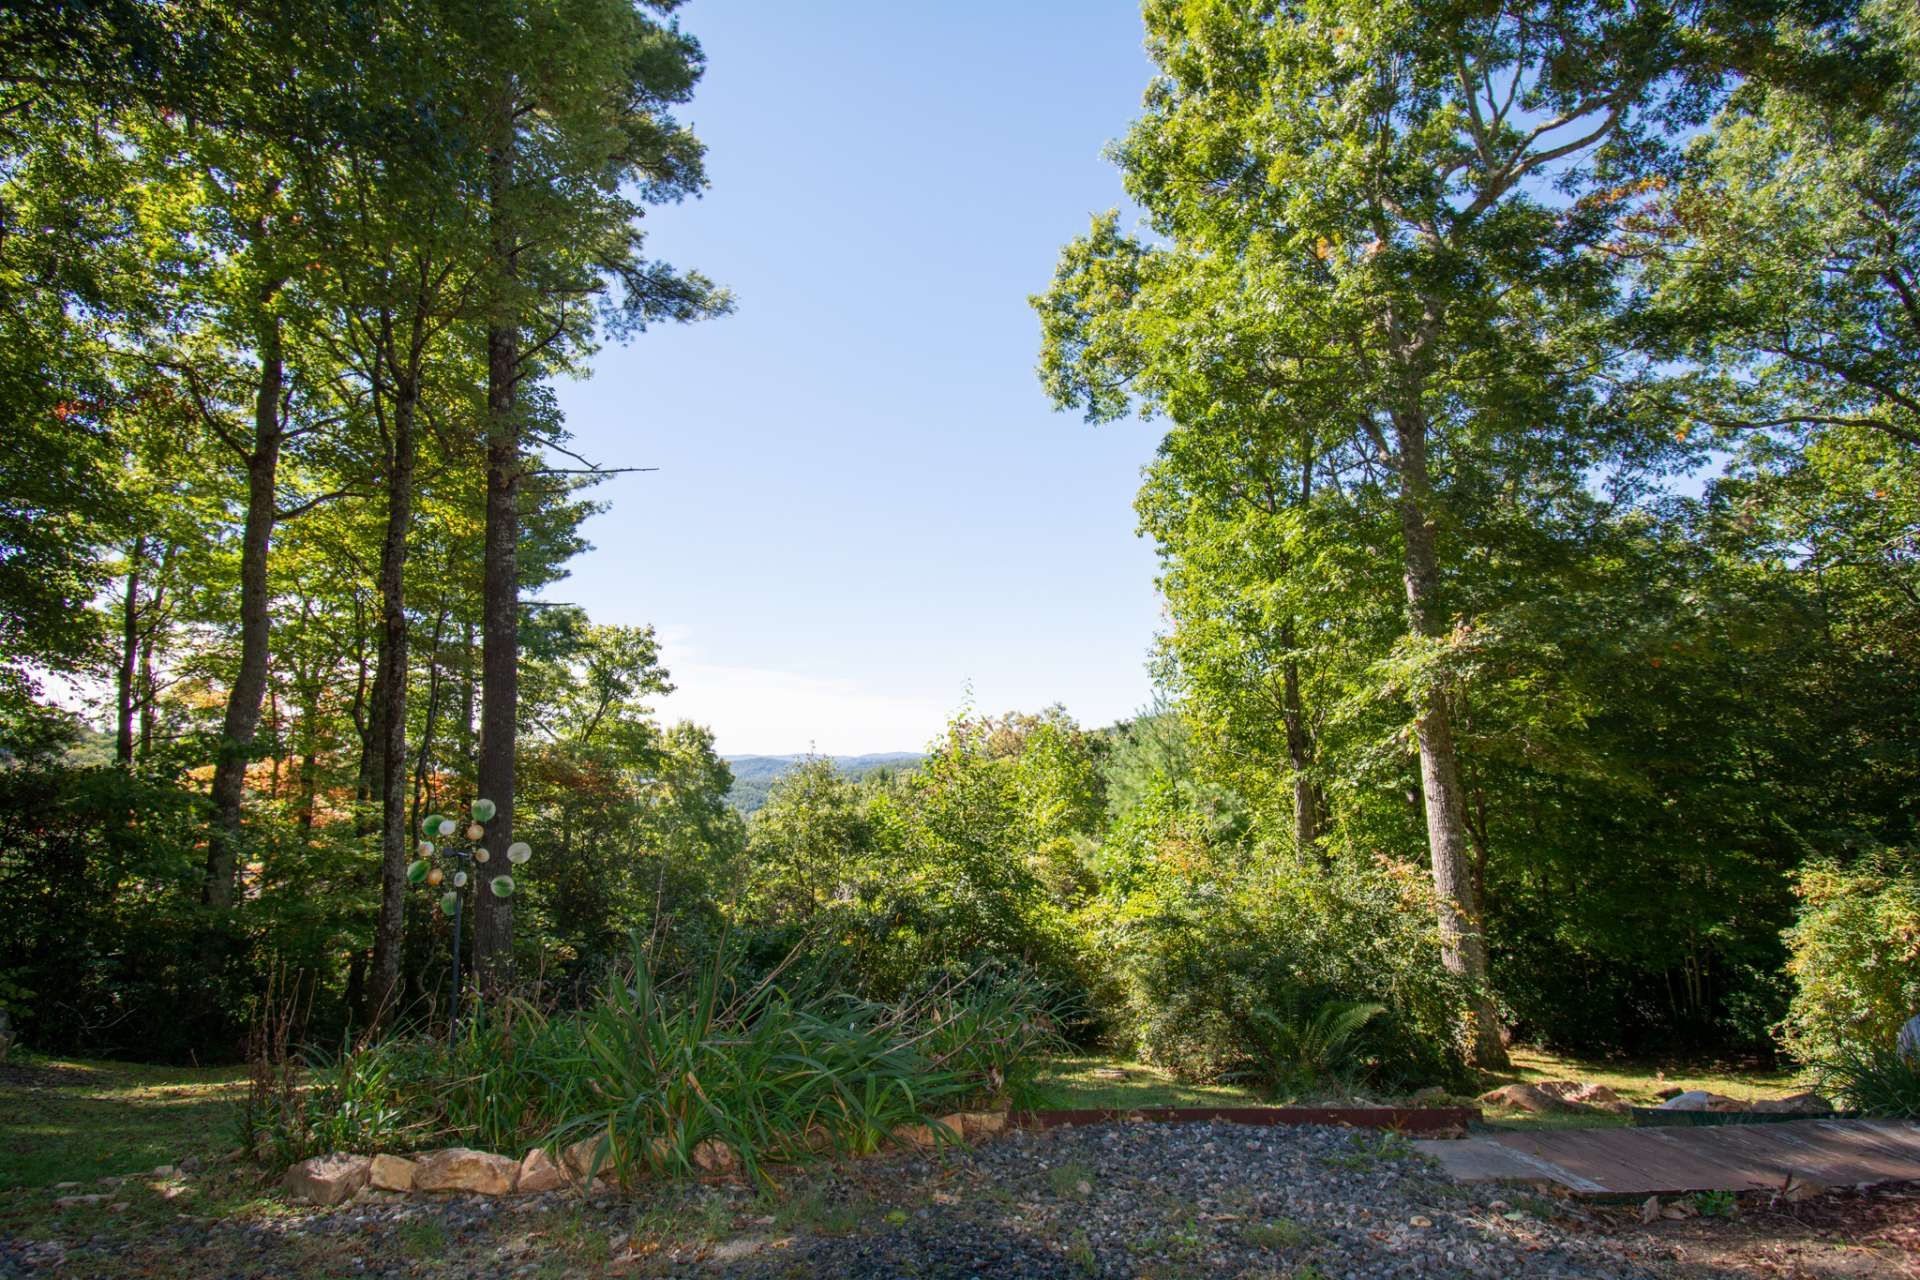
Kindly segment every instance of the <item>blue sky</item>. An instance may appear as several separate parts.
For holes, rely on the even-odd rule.
[[[1060,702],[1089,726],[1112,722],[1148,700],[1145,658],[1159,621],[1151,547],[1135,536],[1131,500],[1158,435],[1138,421],[1096,429],[1050,410],[1034,376],[1038,327],[1025,299],[1046,285],[1059,246],[1124,197],[1102,149],[1134,116],[1149,74],[1135,0],[946,4],[864,1],[694,0],[681,15],[706,48],[710,70],[684,117],[710,147],[707,197],[648,215],[651,252],[733,288],[739,311],[719,321],[652,332],[597,356],[594,377],[559,389],[576,448],[600,464],[661,467],[601,487],[613,508],[587,526],[594,547],[547,596],[583,604],[597,621],[654,624],[679,691],[659,705],[663,715],[711,724],[723,753],[854,752],[920,748],[965,699],[988,713]]]

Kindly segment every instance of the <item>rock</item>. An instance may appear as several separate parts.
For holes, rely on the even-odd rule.
[[[1511,1110],[1541,1113],[1560,1111],[1578,1111],[1584,1108],[1579,1104],[1569,1102],[1532,1085],[1524,1083],[1513,1083],[1481,1095],[1478,1101],[1486,1105]]]
[[[53,1184],[52,1189],[57,1191],[62,1190],[71,1190],[80,1187],[82,1184],[76,1181],[63,1181]]]
[[[1750,1110],[1756,1113],[1794,1115],[1822,1115],[1831,1113],[1833,1109],[1831,1102],[1817,1093],[1809,1091],[1781,1098],[1758,1100],[1751,1104]]]
[[[1664,1086],[1654,1092],[1653,1096],[1664,1101],[1675,1097],[1686,1091],[1678,1086]]]
[[[1432,1219],[1424,1215],[1415,1214],[1409,1220],[1409,1224],[1413,1227],[1420,1229],[1425,1229],[1433,1227]]]
[[[1665,1219],[1672,1220],[1681,1220],[1697,1216],[1697,1210],[1689,1203],[1681,1201],[1663,1206],[1660,1211],[1660,1216]]]
[[[561,1163],[576,1180],[585,1181],[598,1163],[603,1172],[607,1167],[611,1157],[610,1134],[603,1133],[577,1141],[564,1149],[561,1154]]]
[[[1534,1086],[1542,1092],[1563,1102],[1582,1107],[1590,1107],[1615,1113],[1624,1113],[1630,1110],[1629,1105],[1607,1086],[1573,1081],[1546,1081]]]
[[[961,1117],[963,1133],[970,1139],[999,1134],[1006,1129],[1009,1117],[1007,1112],[1003,1110],[964,1113]]]
[[[535,1148],[527,1153],[520,1165],[516,1182],[517,1192],[524,1194],[532,1194],[562,1189],[568,1182],[566,1173],[545,1150]]]
[[[1415,1103],[1430,1103],[1444,1101],[1448,1096],[1447,1090],[1443,1086],[1433,1085],[1421,1088],[1411,1095],[1411,1101]]]
[[[415,1171],[414,1189],[420,1191],[454,1191],[496,1196],[511,1193],[518,1171],[518,1163],[504,1156],[463,1148],[451,1148],[430,1153],[420,1158]]]
[[[915,1148],[932,1148],[938,1140],[931,1127],[925,1124],[903,1124],[894,1128],[891,1136],[896,1143],[903,1146]]]
[[[1680,1111],[1737,1112],[1747,1109],[1744,1104],[1737,1100],[1702,1090],[1689,1090],[1678,1094],[1662,1103],[1661,1109]]]
[[[175,1164],[162,1164],[154,1167],[148,1175],[155,1178],[170,1178],[177,1175],[180,1170]]]
[[[101,1193],[70,1195],[56,1198],[53,1202],[53,1207],[60,1210],[92,1206],[103,1203],[109,1199],[108,1195]]]
[[[367,1184],[371,1163],[369,1157],[340,1153],[332,1153],[299,1162],[288,1169],[283,1180],[283,1188],[290,1197],[317,1205],[328,1206],[341,1203],[349,1199]]]
[[[950,1113],[934,1122],[936,1127],[943,1132],[942,1134],[948,1141],[959,1141],[965,1139],[967,1116],[963,1113]]]
[[[413,1191],[418,1165],[413,1160],[388,1154],[379,1154],[372,1157],[369,1174],[369,1185],[377,1190],[401,1192]]]
[[[1644,1223],[1653,1223],[1661,1217],[1661,1205],[1658,1195],[1648,1196],[1641,1206],[1640,1211],[1640,1220]]]
[[[738,1167],[738,1159],[733,1149],[720,1140],[710,1138],[697,1143],[691,1153],[692,1162],[701,1170],[712,1173],[727,1173]]]

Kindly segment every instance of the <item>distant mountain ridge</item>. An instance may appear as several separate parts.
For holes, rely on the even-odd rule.
[[[727,800],[743,813],[750,814],[763,806],[774,783],[781,776],[809,758],[807,754],[782,755],[739,755],[723,757],[732,769],[735,781]],[[885,752],[856,755],[824,755],[816,757],[831,761],[839,771],[855,778],[882,768],[912,768],[925,757],[919,752]]]

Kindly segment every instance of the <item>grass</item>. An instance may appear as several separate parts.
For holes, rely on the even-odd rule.
[[[0,1069],[0,1189],[43,1187],[60,1181],[92,1182],[100,1176],[133,1174],[192,1156],[207,1160],[236,1145],[235,1106],[246,1093],[245,1067],[183,1068],[17,1055]]]
[[[1657,1106],[1661,1089],[1704,1090],[1744,1100],[1779,1097],[1814,1087],[1810,1077],[1800,1070],[1734,1062],[1587,1059],[1529,1048],[1511,1050],[1512,1070],[1484,1073],[1479,1092],[1510,1083],[1570,1079],[1608,1087],[1631,1105]],[[1254,1091],[1229,1085],[1182,1084],[1153,1066],[1113,1056],[1081,1055],[1051,1058],[1041,1065],[1032,1088],[1035,1108],[1131,1110],[1156,1107],[1261,1106],[1268,1102]],[[1503,1126],[1538,1128],[1618,1127],[1628,1123],[1628,1117],[1597,1111],[1589,1113],[1491,1113],[1490,1118]]]
[[[1096,1109],[1127,1110],[1158,1107],[1231,1107],[1263,1105],[1260,1097],[1250,1090],[1227,1085],[1187,1085],[1179,1082],[1163,1071],[1143,1063],[1108,1056],[1084,1055],[1052,1058],[1042,1063],[1030,1088],[1034,1109]]]
[[[1735,1062],[1588,1059],[1527,1048],[1511,1049],[1512,1070],[1483,1073],[1483,1091],[1511,1083],[1569,1079],[1610,1088],[1624,1101],[1634,1106],[1658,1106],[1662,1089],[1703,1090],[1746,1101],[1786,1096],[1813,1087],[1809,1078],[1801,1070]],[[1630,1122],[1627,1116],[1596,1111],[1589,1113],[1518,1113],[1502,1111],[1494,1114],[1502,1126],[1533,1128],[1620,1127]]]

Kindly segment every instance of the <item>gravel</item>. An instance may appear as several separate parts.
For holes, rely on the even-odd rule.
[[[1455,1186],[1397,1138],[1326,1127],[1261,1128],[1223,1124],[1122,1124],[1012,1133],[977,1147],[848,1162],[789,1175],[776,1194],[733,1182],[652,1187],[634,1195],[364,1199],[338,1208],[204,1217],[170,1203],[130,1201],[122,1214],[93,1215],[68,1230],[0,1231],[0,1276],[118,1277],[413,1276],[556,1277],[615,1275],[774,1277],[1248,1277],[1384,1280],[1391,1277],[1650,1277],[1660,1274],[1647,1245],[1599,1230],[1577,1203],[1506,1189]]]

